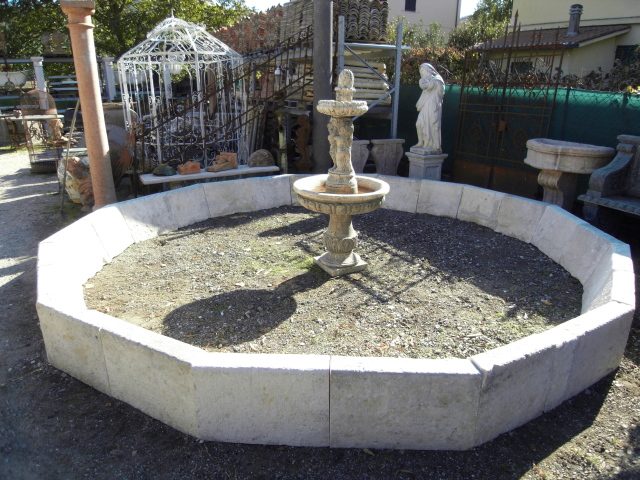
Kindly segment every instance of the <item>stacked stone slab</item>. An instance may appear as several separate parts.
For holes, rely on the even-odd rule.
[[[628,246],[605,234],[558,207],[518,197],[465,185],[388,176],[383,179],[392,186],[383,208],[448,217],[473,222],[534,245],[576,277],[584,286],[581,315],[549,330],[466,359],[414,359],[220,353],[211,353],[87,308],[81,285],[130,245],[205,219],[298,203],[291,186],[298,176],[280,176],[195,185],[104,207],[41,242],[38,257],[38,312],[49,363],[104,393],[125,402],[179,430],[204,440],[285,445],[415,449],[470,449],[531,420],[577,394],[617,368],[623,354],[635,306],[634,274]]]

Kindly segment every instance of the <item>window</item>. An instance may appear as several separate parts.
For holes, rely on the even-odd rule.
[[[621,65],[629,65],[639,60],[640,60],[640,45],[621,45],[617,46],[615,54],[615,59],[620,61]]]
[[[405,0],[405,6],[404,10],[406,11],[415,12],[416,10],[416,0]]]

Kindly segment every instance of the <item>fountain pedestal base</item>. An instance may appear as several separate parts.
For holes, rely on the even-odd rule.
[[[340,276],[358,272],[366,269],[368,265],[358,254],[352,252],[348,260],[348,265],[340,266],[334,266],[328,263],[327,260],[331,260],[331,255],[329,251],[324,254],[314,258],[314,263],[321,268],[332,277]]]
[[[354,249],[357,245],[357,233],[353,228],[350,214],[331,214],[329,224],[323,238],[323,242],[327,250],[324,254],[314,258],[314,263],[321,268],[331,276],[339,276],[357,272],[366,269],[367,263],[361,259],[359,255],[353,252]]]

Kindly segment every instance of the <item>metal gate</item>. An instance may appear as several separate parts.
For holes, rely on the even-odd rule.
[[[466,53],[454,152],[453,173],[454,181],[533,198],[538,194],[537,171],[525,164],[527,139],[547,137],[560,78],[564,49],[559,37],[561,31],[549,31],[521,32],[515,21],[510,34],[507,26],[504,38],[475,47]]]

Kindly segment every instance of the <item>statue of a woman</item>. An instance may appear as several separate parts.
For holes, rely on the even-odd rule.
[[[443,79],[431,64],[425,63],[420,66],[421,78],[419,82],[422,92],[418,101],[416,107],[419,112],[416,124],[418,137],[418,142],[413,148],[421,148],[429,150],[436,150],[432,153],[441,153],[441,128],[442,108],[445,84]]]

